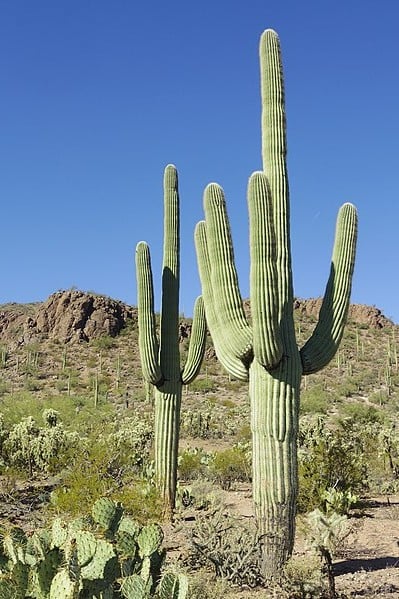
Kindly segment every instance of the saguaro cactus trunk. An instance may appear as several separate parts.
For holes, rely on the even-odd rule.
[[[198,260],[207,320],[218,357],[227,370],[238,379],[249,380],[253,450],[253,498],[258,529],[261,536],[263,573],[267,580],[278,573],[292,552],[295,529],[295,510],[297,494],[297,439],[301,375],[317,371],[325,366],[335,354],[342,336],[349,303],[357,233],[357,215],[353,205],[344,203],[338,215],[331,270],[317,326],[304,347],[299,351],[296,343],[293,314],[293,292],[289,224],[289,195],[286,162],[286,132],[283,79],[278,36],[273,30],[266,30],[261,37],[260,49],[262,100],[262,132],[263,172],[256,172],[251,176],[248,187],[251,268],[250,277],[251,324],[246,319],[241,300],[223,191],[217,184],[210,184],[204,192],[205,221],[198,223],[195,234]]]
[[[140,242],[136,249],[136,265],[138,300],[139,332],[139,345],[143,375],[146,381],[155,386],[155,471],[157,483],[164,503],[164,517],[171,517],[175,503],[180,412],[182,385],[190,383],[198,374],[204,353],[206,332],[205,315],[202,297],[197,298],[195,305],[192,330],[187,361],[182,372],[180,365],[179,338],[179,251],[179,200],[177,171],[173,165],[168,165],[165,170],[164,179],[164,241],[162,283],[162,297],[159,342],[155,322],[153,282],[149,248],[145,242]]]

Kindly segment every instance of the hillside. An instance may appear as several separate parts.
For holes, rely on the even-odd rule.
[[[142,380],[137,342],[138,338],[136,309],[121,302],[93,294],[73,290],[54,293],[44,303],[30,304],[9,304],[0,306],[0,396],[26,391],[43,399],[66,393],[71,397],[91,393],[95,377],[103,396],[107,395],[108,400],[117,404],[128,398],[133,401],[141,401],[147,392]],[[326,408],[331,409],[334,403],[345,399],[382,405],[389,399],[389,407],[395,405],[399,385],[397,344],[399,328],[374,307],[352,304],[343,341],[335,360],[321,373],[304,378],[303,408],[320,388],[326,401]],[[245,385],[231,380],[218,363],[209,338],[209,345],[200,376],[187,391],[185,400],[189,406],[200,390],[206,391],[207,399],[216,395],[238,403],[245,397]],[[294,305],[298,345],[303,345],[315,324],[321,300],[297,300]],[[190,322],[182,320],[182,356],[190,333]]]

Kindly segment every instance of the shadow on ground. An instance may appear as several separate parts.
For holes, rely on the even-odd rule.
[[[399,568],[399,557],[386,556],[388,557],[384,557],[365,559],[353,559],[340,562],[334,564],[334,575],[337,576],[362,571],[373,571],[382,570],[388,568]]]

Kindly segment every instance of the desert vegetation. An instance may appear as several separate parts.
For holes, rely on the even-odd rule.
[[[2,541],[12,534],[21,534],[15,542],[25,544],[35,530],[48,536],[55,522],[62,521],[64,528],[90,515],[95,503],[104,497],[123,507],[125,515],[135,521],[138,528],[154,523],[163,527],[162,562],[158,571],[187,576],[188,596],[241,596],[244,592],[255,597],[264,590],[256,528],[251,505],[252,457],[248,385],[229,376],[215,357],[208,339],[208,349],[197,379],[182,392],[178,479],[174,522],[164,523],[162,500],[157,490],[154,466],[154,397],[142,378],[137,344],[138,332],[136,312],[117,336],[100,335],[86,342],[61,343],[42,334],[28,344],[13,345],[11,331],[4,335],[3,347],[8,356],[1,370],[2,380],[0,442],[1,451]],[[394,515],[399,481],[399,433],[396,428],[399,381],[397,356],[398,328],[386,318],[375,324],[376,309],[353,306],[337,357],[324,370],[303,379],[298,441],[299,482],[296,545],[293,558],[288,562],[276,596],[329,596],[326,555],[337,562],[347,554],[349,540],[377,500]],[[297,301],[294,311],[295,329],[299,339],[307,339],[314,326],[312,302]],[[18,569],[11,565],[10,549],[3,548],[2,578],[10,583]],[[46,545],[43,551],[58,555],[54,572],[59,571],[66,547],[57,548]],[[81,530],[102,539],[102,531],[90,519]],[[112,593],[120,593],[120,572],[116,569]],[[24,570],[30,581],[39,563]],[[180,340],[180,353],[185,356],[188,339]],[[37,354],[36,365],[29,364],[33,345]],[[97,400],[93,381],[98,376]],[[337,588],[345,577],[336,577]],[[1,307],[5,312],[16,307]]]

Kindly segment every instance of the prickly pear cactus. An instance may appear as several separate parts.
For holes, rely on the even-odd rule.
[[[146,599],[150,597],[146,583],[140,576],[134,574],[125,578],[121,585],[121,592],[122,596],[126,599]]]
[[[123,515],[122,507],[109,499],[101,498],[93,507],[91,519],[80,518],[67,524],[57,517],[48,528],[36,531],[28,538],[22,529],[14,527],[4,535],[0,548],[0,599],[23,599],[27,597],[34,599],[81,599],[86,598],[113,599],[119,597],[145,598],[153,596],[159,581],[163,555],[161,548],[163,533],[161,527],[156,524],[141,526],[131,518]]]
[[[50,590],[49,599],[60,599],[61,597],[64,599],[79,599],[79,582],[71,580],[68,572],[66,569],[62,569],[55,575],[52,581]]]
[[[94,521],[106,531],[114,532],[122,516],[123,512],[120,506],[108,498],[104,497],[95,502],[92,508],[92,516]]]
[[[140,555],[142,558],[151,556],[154,553],[159,549],[162,543],[164,535],[161,527],[157,524],[153,523],[143,527],[137,537],[137,541],[139,548]]]
[[[71,559],[75,553],[78,565],[82,568],[90,563],[96,554],[98,542],[94,534],[88,531],[77,531],[75,532],[71,532],[68,540],[65,545],[65,556],[67,560]]]
[[[186,599],[188,592],[189,585],[187,576],[185,574],[181,573],[176,574],[172,572],[167,572],[163,577],[160,584],[159,591],[159,595],[160,599]]]

